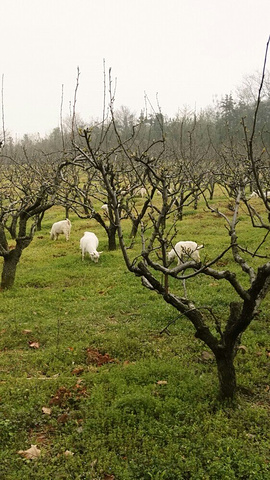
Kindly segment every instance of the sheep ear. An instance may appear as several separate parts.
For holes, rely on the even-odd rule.
[[[100,254],[101,254],[104,252],[102,251],[97,252]]]

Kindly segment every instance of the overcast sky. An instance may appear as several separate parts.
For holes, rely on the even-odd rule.
[[[6,130],[15,137],[28,133],[48,134],[54,128],[60,125],[61,100],[63,84],[63,117],[69,115],[73,101],[78,66],[80,73],[76,110],[85,121],[101,117],[103,108],[103,60],[107,71],[111,66],[113,78],[117,78],[116,109],[122,105],[137,113],[145,107],[144,98],[145,92],[155,107],[157,97],[163,113],[173,117],[185,107],[200,109],[212,104],[214,98],[233,92],[243,81],[244,77],[262,69],[266,44],[270,31],[270,0],[58,0],[0,0],[1,75],[3,79],[4,121]]]

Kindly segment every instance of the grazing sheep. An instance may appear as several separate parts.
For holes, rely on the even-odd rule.
[[[109,211],[108,204],[103,204],[101,207],[101,208],[103,211],[105,216],[108,216],[109,215]]]
[[[192,241],[181,241],[177,243],[176,243],[175,247],[167,254],[168,260],[168,261],[172,261],[177,255],[178,259],[178,265],[182,262],[184,261],[184,257],[188,257],[188,259],[193,260],[198,263],[200,263],[200,259],[199,250],[205,245],[198,245],[196,242]]]
[[[80,239],[80,248],[82,251],[82,260],[84,260],[84,257],[85,253],[88,253],[92,261],[96,263],[98,262],[100,254],[104,252],[98,252],[97,250],[97,246],[98,248],[99,241],[96,235],[92,232],[84,232],[84,236]]]
[[[249,197],[250,199],[252,198],[256,198],[261,197],[261,194],[256,192],[257,191],[253,191],[250,195]],[[270,199],[270,192],[269,190],[265,190],[267,191],[263,192],[263,198],[268,199]]]
[[[143,199],[144,197],[147,193],[147,191],[143,186],[140,190],[140,194]]]
[[[147,193],[147,192],[146,188],[142,187],[140,189],[136,191],[136,195],[139,196],[141,196],[143,199],[144,197]]]
[[[67,219],[60,221],[56,222],[53,224],[50,232],[50,236],[51,240],[57,240],[59,235],[62,234],[64,234],[67,242],[69,239],[71,228],[71,223],[69,219]]]

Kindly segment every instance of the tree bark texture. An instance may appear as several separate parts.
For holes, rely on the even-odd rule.
[[[234,364],[234,353],[227,349],[223,349],[216,355],[216,359],[218,374],[220,393],[221,399],[233,399],[235,395],[236,391],[236,374]]]
[[[1,288],[3,289],[7,289],[12,287],[14,283],[15,279],[16,272],[17,266],[21,256],[22,250],[16,248],[13,250],[11,250],[8,254],[4,256],[3,271],[2,269]]]
[[[117,246],[116,245],[116,232],[117,230],[114,226],[113,228],[109,227],[107,231],[108,239],[108,243],[109,251],[111,251],[116,250]]]

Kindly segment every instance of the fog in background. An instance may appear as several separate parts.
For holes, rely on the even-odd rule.
[[[246,76],[262,70],[265,48],[269,34],[270,0],[229,0],[225,2],[214,0],[138,0],[38,0],[2,0],[0,5],[1,70],[5,128],[12,136],[21,137],[24,133],[45,135],[60,124],[60,115],[63,91],[62,116],[66,117],[70,114],[73,104],[78,66],[81,73],[77,98],[76,111],[87,122],[101,117],[103,108],[104,81],[103,74],[104,60],[106,75],[111,67],[113,80],[117,77],[116,108],[125,105],[133,112],[139,113],[145,107],[145,93],[153,105],[157,107],[157,99],[163,113],[171,117],[186,107],[198,110],[205,108],[223,95],[234,92]]]

